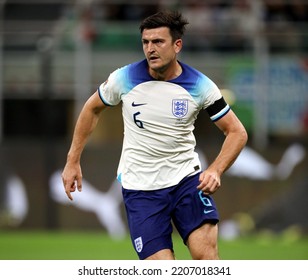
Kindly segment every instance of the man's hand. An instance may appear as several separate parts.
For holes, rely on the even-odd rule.
[[[197,188],[198,189],[202,191],[205,195],[210,195],[216,192],[219,188],[221,184],[221,182],[220,175],[216,172],[210,171],[212,170],[207,169],[200,174],[199,179],[200,183]]]
[[[65,191],[68,197],[72,202],[73,198],[71,194],[71,193],[76,191],[77,188],[80,193],[82,190],[82,175],[80,165],[75,166],[71,166],[67,163],[62,173],[62,179]]]

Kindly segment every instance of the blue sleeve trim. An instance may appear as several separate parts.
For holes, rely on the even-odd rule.
[[[211,120],[214,122],[218,121],[220,119],[227,114],[230,110],[230,108],[228,104],[224,109],[215,115],[211,117]]]
[[[211,105],[207,108],[206,109],[209,115],[211,120],[214,122],[218,120],[228,113],[228,112],[230,109],[230,107],[226,102],[222,96],[221,98],[217,100]]]
[[[122,179],[121,176],[122,178],[122,173],[121,173],[117,176],[117,180],[121,183],[122,183]]]

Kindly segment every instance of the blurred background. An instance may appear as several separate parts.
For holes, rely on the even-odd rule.
[[[85,101],[109,75],[116,68],[143,58],[138,24],[145,17],[162,9],[180,10],[190,22],[184,40],[184,48],[180,56],[182,61],[195,67],[215,81],[249,133],[249,143],[234,165],[223,177],[223,187],[215,196],[221,216],[221,238],[231,239],[241,234],[260,231],[283,232],[287,230],[299,235],[306,235],[308,231],[308,177],[307,173],[308,123],[308,1],[304,0],[207,0],[166,0],[162,1],[136,0],[1,0],[0,8],[0,229],[17,229],[102,230],[116,239],[127,235],[126,223],[119,185],[115,181],[117,166],[121,151],[123,131],[120,105],[106,111],[85,150],[82,159],[84,182],[84,193],[75,195],[73,204],[65,197],[60,175],[65,162],[75,122],[81,108]],[[222,135],[210,121],[205,112],[201,112],[197,121],[195,132],[204,167],[215,157],[223,140]]]

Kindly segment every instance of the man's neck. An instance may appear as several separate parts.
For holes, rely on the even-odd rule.
[[[181,75],[182,72],[182,68],[178,61],[175,61],[177,62],[173,65],[169,65],[166,69],[162,69],[159,71],[155,71],[151,69],[149,69],[149,72],[151,76],[157,80],[163,81],[167,81],[172,80],[176,78]]]

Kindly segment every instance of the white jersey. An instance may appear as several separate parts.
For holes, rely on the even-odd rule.
[[[193,132],[194,128],[194,123],[199,112],[202,108],[207,109],[213,122],[228,112],[230,108],[224,101],[218,88],[210,79],[198,71],[182,63],[182,75],[170,81],[157,81],[149,75],[147,60],[128,65],[113,72],[105,83],[101,84],[98,90],[101,99],[106,105],[114,106],[122,102],[122,111],[124,123],[124,137],[121,157],[118,168],[118,178],[124,188],[136,190],[153,190],[165,188],[176,185],[185,177],[201,171],[200,162],[197,154],[194,150],[196,143]]]

